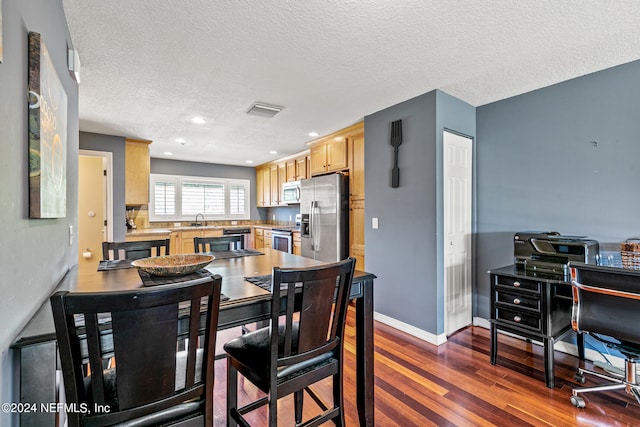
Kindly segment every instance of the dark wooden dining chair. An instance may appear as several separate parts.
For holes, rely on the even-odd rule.
[[[194,237],[194,247],[196,253],[206,252],[226,251],[240,249],[244,249],[244,235],[226,235],[225,236],[213,237],[206,237],[202,238],[198,237]]]
[[[180,425],[213,425],[214,356],[221,287],[221,276],[214,276],[173,284],[122,291],[87,293],[56,292],[50,299],[54,320],[67,404],[73,404],[81,410],[67,413],[69,426],[104,426],[127,422],[137,426]],[[115,368],[104,369],[105,361],[111,358],[115,359]]]
[[[227,342],[224,346],[227,356],[227,425],[248,425],[243,415],[268,404],[269,426],[277,426],[277,400],[293,393],[296,426],[318,425],[331,420],[337,425],[344,426],[342,373],[344,333],[349,295],[356,259],[350,258],[343,261],[311,268],[282,269],[277,267],[273,269],[272,280],[271,325],[246,334]],[[238,372],[267,395],[261,399],[238,408],[237,394]],[[330,406],[309,386],[326,377],[332,377],[333,401]],[[302,423],[303,392],[308,393],[323,412],[315,417]]]
[[[170,239],[163,239],[159,240],[132,241],[120,242],[102,242],[103,260],[113,260],[126,259],[133,260],[155,256],[170,255]]]

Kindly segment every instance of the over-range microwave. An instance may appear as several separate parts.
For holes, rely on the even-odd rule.
[[[295,181],[293,182],[287,182],[283,183],[282,192],[282,202],[290,204],[296,204],[300,203],[300,181]]]

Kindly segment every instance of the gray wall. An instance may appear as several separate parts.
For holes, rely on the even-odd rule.
[[[442,132],[446,128],[471,136],[475,136],[475,111],[472,107],[440,91],[433,91],[365,117],[365,200],[365,254],[368,270],[377,275],[374,303],[377,312],[434,334],[443,333],[442,207],[441,175],[442,167]],[[390,145],[390,122],[402,118],[403,142],[399,149],[400,187],[391,188],[391,174],[393,151]],[[379,218],[379,229],[375,230],[370,227],[373,216]]]
[[[79,148],[85,150],[90,150],[107,152],[111,152],[113,165],[112,178],[113,204],[113,241],[124,241],[126,230],[125,222],[126,218],[125,195],[125,138],[123,137],[84,132],[80,132],[79,139]]]
[[[254,167],[248,167],[224,165],[181,161],[151,158],[151,173],[209,177],[215,177],[233,179],[245,179],[250,180],[250,197],[251,203],[250,218],[253,220],[261,219],[258,210],[255,205],[256,183],[256,172]]]
[[[477,108],[478,137],[477,152],[477,238],[476,313],[488,319],[490,306],[488,270],[513,263],[513,233],[522,230],[553,230],[569,235],[587,235],[603,244],[618,244],[627,238],[640,235],[639,211],[640,205],[640,60]]]
[[[0,65],[0,165],[3,184],[0,188],[0,222],[2,241],[0,252],[2,275],[0,282],[0,373],[0,402],[11,402],[17,399],[12,392],[14,375],[9,346],[17,334],[44,301],[71,265],[76,264],[77,251],[76,240],[69,246],[69,225],[77,231],[78,88],[67,70],[67,46],[73,46],[60,0],[2,0],[3,61]],[[28,136],[26,99],[29,31],[40,32],[68,97],[67,150],[67,217],[58,219],[29,219],[28,208]],[[10,414],[0,413],[0,425],[11,425]]]

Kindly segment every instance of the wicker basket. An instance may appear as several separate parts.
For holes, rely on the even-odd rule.
[[[623,268],[636,270],[640,270],[640,238],[635,238],[631,239],[627,239],[627,241],[621,244],[621,252],[622,264]]]

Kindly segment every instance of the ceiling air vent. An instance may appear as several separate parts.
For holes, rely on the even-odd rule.
[[[270,118],[274,116],[284,109],[284,107],[257,102],[250,107],[250,108],[247,112],[247,114],[253,115]]]

